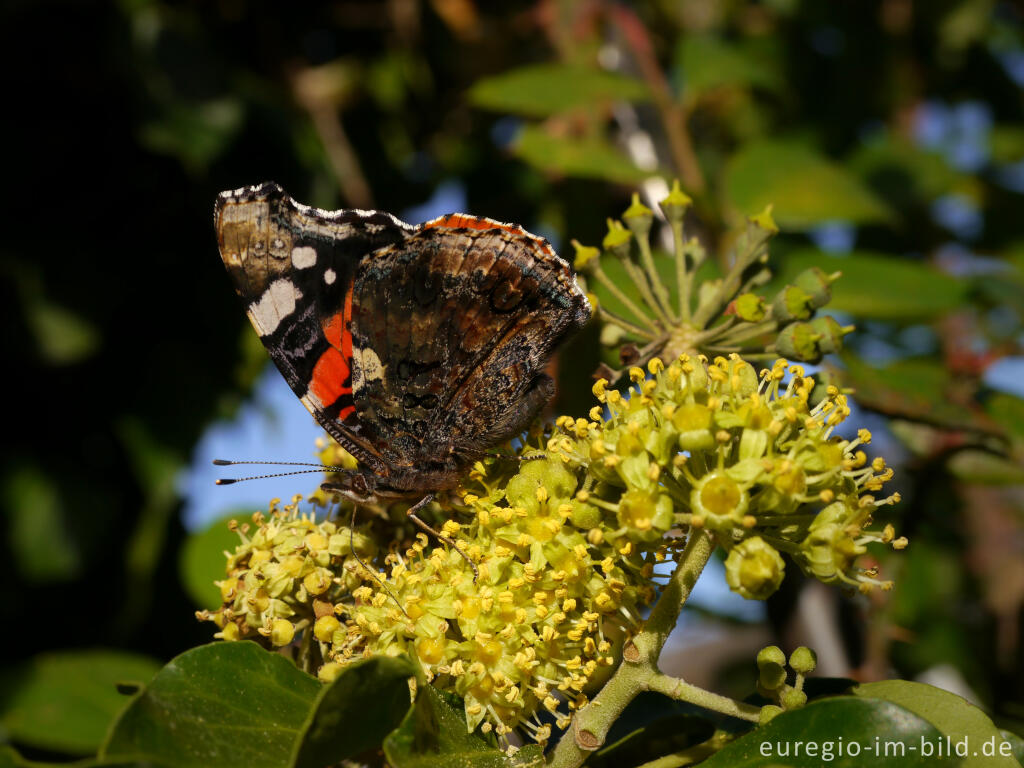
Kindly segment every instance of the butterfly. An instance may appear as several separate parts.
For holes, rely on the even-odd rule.
[[[547,241],[515,225],[457,213],[412,226],[385,212],[353,209],[326,211],[297,203],[273,182],[220,193],[213,214],[220,254],[252,324],[289,386],[328,434],[358,461],[357,469],[338,469],[336,480],[321,486],[363,505],[402,498],[413,502],[408,514],[421,527],[449,543],[415,515],[440,492],[454,488],[472,465],[496,446],[522,433],[553,395],[555,383],[543,371],[556,347],[590,320],[591,306],[569,267]]]

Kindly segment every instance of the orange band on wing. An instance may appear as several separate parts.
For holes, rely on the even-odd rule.
[[[343,394],[351,394],[350,368],[348,362],[337,348],[332,346],[325,351],[314,366],[310,388],[313,393],[325,407],[331,405]]]
[[[522,228],[516,225],[499,222],[489,219],[459,214],[450,214],[427,222],[422,225],[423,229],[441,227],[459,229],[491,230],[496,229],[517,234],[526,234]]]

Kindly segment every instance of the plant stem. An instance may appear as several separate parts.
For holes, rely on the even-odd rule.
[[[599,264],[595,263],[590,267],[590,273],[621,303],[639,320],[641,324],[653,329],[657,329],[655,322],[624,293],[607,275],[601,268]]]
[[[712,537],[707,531],[694,529],[683,551],[680,561],[654,607],[642,630],[624,648],[622,664],[594,699],[575,714],[569,730],[558,743],[548,761],[548,768],[578,768],[592,752],[603,744],[612,725],[628,704],[640,692],[652,689],[655,680],[663,676],[657,668],[658,657],[678,619],[681,609],[716,546]],[[715,696],[702,691],[703,696]]]

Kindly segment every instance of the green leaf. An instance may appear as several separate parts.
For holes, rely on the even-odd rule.
[[[735,86],[754,86],[772,90],[778,90],[783,84],[777,61],[765,51],[754,49],[749,45],[727,42],[713,35],[694,34],[683,37],[676,49],[675,65],[685,93],[696,94],[722,87]]]
[[[26,322],[36,341],[36,348],[45,362],[54,365],[69,365],[80,362],[90,357],[98,350],[101,340],[99,332],[93,324],[71,310],[40,297],[33,298],[26,308]]]
[[[552,135],[541,126],[527,125],[522,128],[515,145],[515,153],[525,161],[545,172],[584,178],[595,178],[629,185],[636,184],[650,177],[652,173],[640,169],[630,160],[603,139],[592,137],[565,137]]]
[[[1010,743],[1015,759],[1024,766],[1024,739],[1012,732],[1001,728],[1000,733],[1005,740]]]
[[[884,700],[843,696],[817,700],[800,709],[784,712],[766,724],[732,742],[701,764],[702,768],[752,768],[756,767],[819,768],[825,764],[833,768],[932,768],[958,765],[958,759],[921,755],[921,744],[938,744],[943,736],[930,722],[905,708]],[[853,748],[859,749],[856,755],[849,754]]]
[[[2,686],[0,723],[10,739],[21,744],[51,751],[77,755],[93,753],[99,748],[111,723],[129,700],[117,690],[118,683],[133,682],[144,684],[159,670],[159,662],[140,655],[104,650],[48,652],[34,658],[15,673],[6,674]]]
[[[222,153],[226,150],[243,124],[244,112],[241,103],[232,98],[219,98],[200,103],[175,102],[166,104],[160,118],[149,122],[142,126],[139,139],[142,145],[154,152],[174,156],[191,172],[201,172]]]
[[[626,76],[591,68],[562,64],[540,64],[520,68],[477,81],[468,92],[469,99],[474,105],[495,111],[537,117],[545,117],[571,109],[615,101],[647,101],[650,97],[649,90],[643,82]]]
[[[1024,468],[1018,463],[986,451],[970,449],[956,452],[946,464],[953,476],[966,482],[988,485],[1024,485]]]
[[[981,710],[961,697],[947,691],[925,684],[900,680],[890,680],[858,686],[854,691],[855,696],[876,700],[885,700],[900,706],[933,724],[956,745],[963,745],[963,768],[1021,768],[1013,757],[1001,755],[999,751],[1003,738],[994,724]]]
[[[1024,127],[1004,124],[994,126],[989,135],[989,142],[992,160],[997,163],[1015,163],[1024,159]]]
[[[72,513],[65,509],[57,479],[31,463],[9,467],[0,483],[6,512],[10,549],[18,574],[26,581],[33,583],[67,582],[78,576],[82,566],[82,555],[78,543],[70,533],[65,517]]]
[[[781,229],[803,230],[828,221],[841,220],[857,224],[891,221],[892,214],[888,207],[854,176],[805,145],[793,141],[757,140],[747,144],[730,159],[725,171],[725,192],[728,200],[740,216],[749,216],[773,203],[773,216]]]
[[[229,529],[228,524],[233,520],[240,524],[251,520],[251,513],[241,511],[218,519],[202,531],[189,536],[182,547],[179,562],[179,573],[183,586],[198,607],[212,610],[221,607],[221,593],[213,581],[224,579],[226,563],[224,551],[232,552],[240,542],[238,533]]]
[[[348,665],[331,685],[324,687],[308,718],[299,740],[291,764],[297,768],[323,768],[379,745],[388,734],[399,725],[411,705],[408,679],[416,674],[416,670],[409,658],[377,656]]]
[[[180,768],[216,766],[220,768],[277,768],[288,765],[296,741],[304,732],[310,713],[320,693],[321,684],[282,656],[267,651],[252,642],[220,643],[202,646],[183,653],[166,665],[118,719],[100,753],[102,757],[134,757]]]
[[[985,406],[986,413],[996,422],[1004,426],[1008,432],[1014,436],[1017,440],[1024,441],[1024,399],[1007,393],[997,393],[988,399]]]
[[[846,368],[843,380],[854,387],[857,403],[886,415],[953,429],[968,429],[997,435],[1002,433],[1001,427],[986,416],[954,401],[948,395],[953,390],[950,372],[936,360],[922,358],[900,360],[882,367],[870,365],[850,353],[843,353],[842,358]]]
[[[709,719],[693,714],[678,713],[648,723],[598,751],[587,760],[587,768],[615,768],[628,765],[640,765],[700,744],[710,738],[716,729]]]
[[[384,742],[385,755],[393,768],[449,768],[454,765],[463,768],[525,768],[543,765],[543,752],[538,745],[527,746],[510,758],[476,734],[468,733],[464,712],[447,701],[445,697],[430,685],[420,689],[414,706],[406,716],[399,728],[391,733]]]
[[[933,317],[947,312],[961,305],[969,287],[968,283],[946,275],[925,264],[876,253],[857,251],[843,257],[830,256],[816,249],[808,248],[788,254],[773,283],[779,287],[792,282],[799,273],[813,266],[820,267],[825,273],[842,272],[842,277],[831,285],[832,297],[827,306],[831,309],[847,312],[857,317],[887,320],[909,320]]]

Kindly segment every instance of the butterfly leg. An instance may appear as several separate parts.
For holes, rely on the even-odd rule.
[[[411,507],[406,512],[408,518],[412,520],[421,529],[452,548],[468,563],[473,572],[473,579],[475,583],[479,576],[478,569],[476,565],[462,549],[449,537],[434,529],[420,518],[416,514],[434,499],[434,493],[428,493]]]

